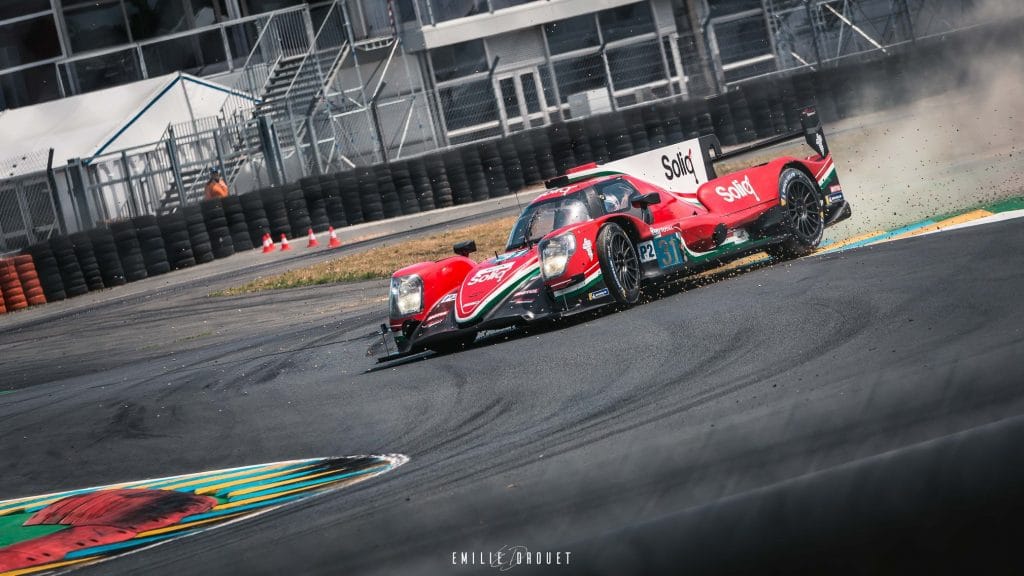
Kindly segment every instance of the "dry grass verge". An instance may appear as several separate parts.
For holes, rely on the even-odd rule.
[[[454,228],[422,238],[387,244],[357,253],[267,277],[257,279],[246,284],[212,293],[211,296],[228,296],[280,289],[383,278],[388,278],[395,270],[416,262],[442,259],[452,254],[452,245],[459,241],[471,239],[475,240],[479,250],[478,254],[484,257],[503,250],[510,230],[517,217],[508,217],[466,227]]]

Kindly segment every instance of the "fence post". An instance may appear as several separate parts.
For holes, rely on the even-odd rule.
[[[804,0],[805,8],[812,36],[812,43],[818,68],[820,71],[822,62],[819,45],[817,31],[814,21],[813,14],[813,9],[811,5],[811,0]]]
[[[169,137],[166,143],[168,157],[175,187],[178,190],[179,202],[182,207],[186,204],[186,195],[181,175],[181,171],[177,153],[177,149],[176,140],[173,127],[169,127],[168,130]]]
[[[270,180],[273,186],[278,186],[282,184],[281,163],[279,151],[275,143],[274,130],[267,117],[261,115],[257,117],[259,138],[262,151]]]
[[[307,116],[305,119],[306,129],[311,145],[311,157],[313,164],[314,175],[318,176],[323,173],[318,143],[318,137],[313,124],[311,116]]]
[[[126,151],[122,150],[120,157],[124,176],[124,181],[127,187],[130,201],[131,201],[129,206],[133,216],[138,216],[142,214],[135,193],[131,178],[130,166],[127,159]]]
[[[59,218],[58,221],[60,230],[65,234],[70,233],[70,228],[67,224],[55,178],[53,168],[54,149],[50,148],[48,154],[47,168],[46,169],[47,180],[55,210],[55,217]]]
[[[67,174],[70,181],[70,193],[73,201],[78,208],[77,212],[79,215],[81,228],[93,228],[102,215],[99,209],[90,202],[82,160],[75,158],[67,161]]]

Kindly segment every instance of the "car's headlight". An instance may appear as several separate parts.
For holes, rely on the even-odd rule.
[[[419,275],[414,274],[405,276],[392,278],[390,289],[391,314],[394,318],[422,312],[423,300],[423,282]]]
[[[574,235],[571,232],[542,241],[540,246],[541,268],[543,276],[547,279],[553,278],[559,276],[564,273],[569,260],[576,248],[576,243]]]

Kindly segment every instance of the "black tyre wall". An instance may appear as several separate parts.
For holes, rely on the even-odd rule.
[[[68,236],[74,248],[75,255],[82,272],[85,283],[89,291],[102,290],[105,286],[97,257],[91,240],[86,232],[78,232]]]
[[[168,262],[172,269],[183,269],[197,265],[194,257],[187,222],[182,212],[176,212],[171,214],[162,215],[157,218],[157,223],[162,235]]]
[[[210,240],[201,206],[197,204],[185,206],[183,212],[187,225],[190,240],[194,258],[197,264],[205,263],[214,260],[214,256]]]
[[[287,208],[288,217],[290,228],[292,233],[292,237],[297,237],[305,235],[311,227],[311,222],[306,201],[305,193],[298,183],[293,183],[283,187],[285,204]]]
[[[487,184],[488,196],[492,198],[506,196],[510,193],[510,187],[507,180],[497,144],[494,140],[482,142],[478,145],[478,151],[480,155],[484,176]]]
[[[255,191],[239,196],[242,209],[244,214],[249,236],[250,243],[253,247],[262,246],[263,236],[271,232],[271,230],[260,191]]]
[[[200,205],[206,225],[213,256],[218,259],[229,257],[234,254],[234,248],[224,209],[222,200],[218,198],[205,200]]]
[[[334,173],[330,175],[323,175],[319,177],[319,182],[320,188],[323,198],[325,211],[329,227],[341,228],[348,225],[348,220],[341,194],[338,178]]]
[[[284,198],[284,188],[276,187],[278,188],[269,188],[261,190],[260,195],[269,226],[272,237],[275,242],[279,241],[282,235],[289,237],[293,236],[288,214],[288,210]]]
[[[229,196],[222,199],[225,216],[235,252],[251,250],[254,246],[250,236],[249,230],[244,211],[241,202],[241,196]]]
[[[366,222],[380,220],[384,218],[383,204],[382,198],[378,191],[377,186],[376,174],[372,167],[357,167],[356,172],[358,190],[363,217]]]
[[[450,183],[454,205],[459,205],[472,202],[472,193],[468,177],[465,168],[458,150],[449,150],[443,153],[444,164],[449,183]]]
[[[345,217],[349,225],[354,225],[363,223],[365,219],[363,212],[363,207],[360,195],[359,181],[355,171],[350,170],[337,174],[337,181],[341,200],[344,206]]]
[[[449,181],[442,156],[437,153],[427,157],[425,161],[426,168],[434,198],[435,207],[440,208],[450,207],[454,204],[452,187]]]
[[[92,244],[104,285],[108,287],[120,286],[127,282],[114,239],[110,230],[106,228],[95,228],[87,232]]]
[[[311,176],[300,179],[300,186],[303,192],[311,226],[315,232],[321,232],[326,231],[331,224],[328,218],[320,176]]]
[[[110,228],[120,257],[126,280],[131,282],[147,278],[147,273],[140,244],[138,240],[134,223],[128,220],[124,220],[111,223]]]
[[[32,256],[40,283],[48,302],[60,301],[67,298],[59,265],[48,242],[44,241],[30,246],[26,251]]]
[[[431,182],[426,167],[424,158],[412,158],[408,163],[414,191],[420,211],[425,211],[432,210],[436,208]]]
[[[57,262],[66,295],[70,297],[78,296],[87,293],[89,290],[75,252],[74,246],[71,240],[65,236],[56,236],[50,239],[50,247]]]

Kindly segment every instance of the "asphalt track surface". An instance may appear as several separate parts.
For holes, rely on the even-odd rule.
[[[205,294],[230,278],[154,293],[115,306],[99,305],[54,322],[29,323],[2,335],[4,379],[15,378],[18,390],[0,397],[0,494],[11,497],[120,481],[303,457],[395,452],[411,456],[409,464],[379,479],[280,509],[261,517],[83,569],[80,574],[185,574],[492,573],[492,568],[452,565],[452,552],[495,552],[504,547],[571,552],[570,565],[548,567],[550,573],[872,572],[1008,567],[1022,530],[1006,521],[1022,512],[1024,413],[1024,222],[1012,220],[770,266],[702,287],[682,286],[637,308],[575,320],[554,330],[492,338],[465,352],[376,369],[364,353],[383,311],[383,282],[294,290],[269,295],[211,298]]]

